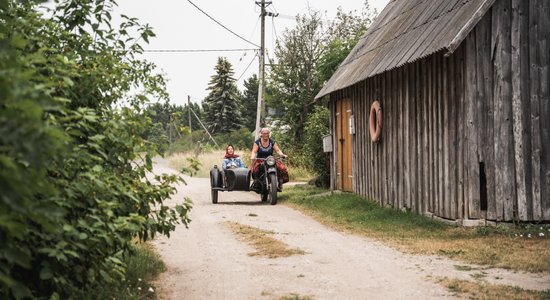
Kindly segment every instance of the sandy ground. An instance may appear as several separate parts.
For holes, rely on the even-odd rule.
[[[476,278],[496,284],[513,285],[526,289],[541,290],[550,289],[550,276],[512,272],[501,269],[484,269],[474,265],[470,271],[455,267],[467,265],[440,257],[403,254],[376,241],[335,231],[296,211],[283,205],[272,206],[261,202],[258,194],[251,192],[224,192],[219,194],[219,204],[211,204],[209,179],[184,177],[188,184],[178,186],[178,193],[167,204],[175,204],[183,201],[183,197],[190,197],[195,205],[190,214],[192,221],[187,229],[181,225],[169,237],[159,237],[152,242],[167,265],[167,271],[159,276],[155,284],[160,299],[276,299],[294,294],[315,299],[455,299],[460,298],[436,283],[436,279],[444,277],[471,280]],[[292,247],[304,250],[307,254],[273,259],[247,255],[255,250],[239,240],[226,225],[225,221],[232,221],[275,232],[273,236]],[[165,160],[157,159],[156,164],[156,173],[169,173],[174,171],[168,168]]]

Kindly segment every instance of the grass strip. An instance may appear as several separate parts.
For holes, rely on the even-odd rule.
[[[232,231],[243,240],[256,249],[256,251],[248,254],[250,256],[262,256],[270,258],[288,257],[294,255],[302,255],[306,253],[302,250],[297,248],[291,248],[286,244],[270,236],[275,233],[271,231],[267,231],[246,225],[241,224],[237,222],[227,222],[227,224]]]
[[[94,287],[84,294],[94,299],[118,299],[123,300],[146,299],[157,299],[157,290],[151,283],[153,279],[166,270],[166,267],[159,255],[150,244],[144,243],[136,243],[129,252],[124,255],[123,261],[127,266],[124,281],[113,281],[111,285],[107,286]]]
[[[468,228],[452,226],[440,221],[408,211],[399,211],[389,207],[381,207],[378,203],[354,194],[346,193],[326,194],[326,190],[308,186],[296,186],[284,190],[279,197],[280,203],[291,206],[313,217],[320,222],[335,229],[345,231],[379,240],[399,250],[411,253],[441,255],[471,263],[530,272],[550,272],[550,229],[547,225],[529,224],[506,226]]]
[[[527,290],[516,287],[501,285],[490,284],[482,281],[473,281],[453,279],[446,278],[442,278],[437,281],[450,291],[453,292],[455,296],[465,296],[471,299],[487,300],[492,299],[516,299],[529,300],[550,299],[550,290],[540,291]]]

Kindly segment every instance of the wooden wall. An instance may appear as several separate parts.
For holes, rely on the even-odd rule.
[[[442,51],[424,59],[381,74],[332,94],[329,108],[333,109],[334,100],[351,98],[356,130],[353,142],[353,189],[356,193],[377,199],[381,204],[398,208],[407,208],[419,213],[430,212],[446,219],[484,219],[498,221],[525,220],[550,220],[550,78],[549,73],[550,55],[550,1],[498,0],[461,45],[452,55],[446,57]],[[374,144],[370,141],[368,122],[370,106],[375,99],[381,102],[383,113],[383,130],[381,142]],[[332,188],[337,187],[333,177]],[[333,169],[337,163],[333,156]]]

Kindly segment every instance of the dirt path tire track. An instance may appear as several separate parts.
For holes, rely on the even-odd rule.
[[[373,240],[337,232],[322,225],[311,218],[283,205],[273,206],[260,202],[260,196],[252,192],[222,192],[216,205],[211,203],[209,179],[184,177],[189,185],[179,185],[177,195],[166,203],[171,204],[180,203],[185,196],[192,198],[194,206],[190,214],[192,221],[187,229],[180,225],[170,238],[159,237],[152,242],[167,266],[167,272],[160,275],[156,282],[160,299],[275,299],[292,294],[321,299],[451,299],[458,298],[434,282],[434,278],[445,277],[472,280],[473,276],[479,275],[479,270],[460,271],[454,266],[466,264],[434,256],[417,256],[400,253]],[[308,254],[273,259],[247,255],[255,250],[239,240],[226,225],[225,221],[232,221],[275,232],[274,237],[294,247],[304,250]],[[515,285],[523,288],[541,290],[550,289],[550,276],[510,272],[502,269],[483,270],[484,280],[497,284]],[[167,167],[166,161],[156,159],[156,173],[169,173],[174,171]]]

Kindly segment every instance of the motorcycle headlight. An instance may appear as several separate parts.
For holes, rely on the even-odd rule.
[[[275,158],[271,156],[267,158],[266,161],[267,165],[270,166],[274,166],[275,164]]]

